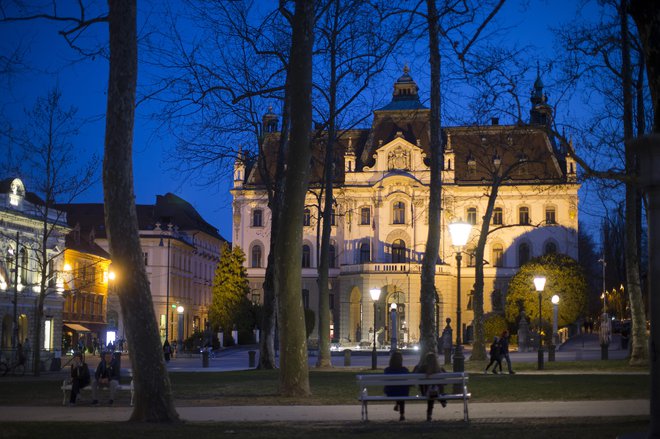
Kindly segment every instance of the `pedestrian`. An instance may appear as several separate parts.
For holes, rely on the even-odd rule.
[[[111,362],[108,358],[109,354],[106,350],[101,353],[101,359],[95,371],[94,380],[93,378],[91,386],[92,392],[92,399],[93,397],[92,405],[98,405],[98,387],[109,387],[110,394],[109,405],[113,404],[117,388],[119,385],[119,379],[118,372],[114,373],[111,366]]]
[[[501,357],[507,362],[508,370],[509,374],[515,374],[512,368],[512,364],[510,359],[509,352],[510,335],[508,330],[504,330],[500,338],[500,343]],[[501,365],[500,370],[501,372]]]
[[[497,366],[499,366],[500,372],[501,374],[502,370],[501,358],[502,346],[500,340],[497,336],[495,336],[492,343],[490,347],[490,362],[486,367],[484,373],[487,374],[489,369],[493,364],[493,373],[497,375]]]
[[[170,361],[171,353],[171,347],[168,340],[165,340],[163,347],[164,358],[166,362],[169,362]]]
[[[178,345],[176,340],[174,340],[172,344],[172,358],[175,359],[177,358],[177,352],[178,354],[177,348],[178,350]]]
[[[31,356],[31,345],[30,341],[28,337],[26,337],[23,346],[23,348],[27,363],[28,361],[29,363]]]
[[[429,376],[437,373],[446,372],[444,368],[440,366],[434,352],[428,352],[424,358],[423,362],[414,369],[413,373],[423,373]],[[427,408],[427,421],[432,421],[432,413],[435,400],[439,395],[444,393],[444,389],[443,386],[438,386],[434,385],[430,386],[426,385],[420,385],[420,392],[424,395],[428,397]],[[442,407],[446,407],[448,401],[444,400],[440,400]]]
[[[92,344],[93,346],[93,355],[95,356],[97,353],[99,349],[99,343],[97,338],[95,337],[94,336]]]
[[[403,358],[400,351],[394,351],[390,357],[389,366],[384,369],[384,374],[408,374],[409,370],[403,365]],[[409,386],[405,385],[403,386],[385,386],[384,393],[388,396],[409,396]],[[399,412],[400,415],[399,420],[404,422],[405,418],[405,400],[397,400],[395,405],[394,410]]]
[[[71,367],[70,379],[71,385],[71,389],[69,405],[73,407],[76,403],[77,396],[80,392],[80,390],[90,384],[90,374],[88,366],[84,361],[83,356],[81,352],[75,353]]]

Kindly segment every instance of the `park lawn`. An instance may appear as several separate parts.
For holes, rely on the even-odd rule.
[[[198,439],[215,439],[219,437],[255,438],[301,438],[330,439],[358,436],[363,439],[392,439],[454,437],[470,439],[509,437],[514,438],[533,437],[537,439],[560,438],[600,439],[616,437],[620,435],[647,431],[649,424],[648,417],[628,418],[597,418],[579,419],[571,418],[498,420],[471,423],[436,421],[431,423],[421,422],[356,422],[326,423],[316,422],[294,423],[275,422],[221,423],[142,424],[123,422],[111,424],[85,421],[71,422],[5,422],[0,425],[2,438],[29,439],[46,436],[50,439],[69,439],[73,436],[96,437],[105,437],[109,434],[124,439],[161,439],[187,437]]]
[[[370,370],[346,369],[316,370],[311,369],[310,376],[311,396],[304,398],[282,397],[277,394],[278,382],[278,370],[265,371],[257,370],[230,372],[179,372],[169,374],[176,405],[186,406],[263,405],[314,405],[357,404],[358,389],[354,377],[360,373],[375,373]],[[649,374],[634,374],[612,370],[607,373],[592,373],[578,368],[572,373],[565,369],[561,374],[547,369],[547,373],[533,372],[512,375],[485,375],[478,373],[470,373],[469,386],[473,402],[562,400],[648,399],[650,382]],[[62,403],[61,376],[46,377],[0,378],[0,405],[53,405]],[[130,398],[129,392],[118,392],[117,404],[128,405]],[[524,365],[518,364],[516,370],[525,371]],[[89,399],[89,392],[83,392],[82,397]]]

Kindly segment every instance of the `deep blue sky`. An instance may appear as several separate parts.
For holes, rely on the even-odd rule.
[[[107,86],[107,62],[102,56],[75,63],[76,55],[57,34],[57,27],[40,20],[35,22],[0,25],[0,50],[5,55],[18,46],[26,48],[28,67],[9,77],[0,77],[0,111],[16,126],[20,126],[24,109],[32,107],[36,97],[43,96],[57,84],[61,90],[65,104],[78,106],[80,117],[94,119],[85,125],[80,135],[73,141],[82,152],[80,156],[95,153],[102,157],[104,129],[105,93]],[[154,203],[156,195],[172,192],[189,201],[207,221],[217,227],[224,237],[231,239],[231,212],[230,181],[222,181],[213,187],[197,187],[194,181],[181,181],[178,176],[168,172],[168,162],[175,159],[167,153],[173,144],[166,134],[149,116],[156,108],[153,102],[138,107],[135,129],[134,148],[134,166],[136,203]],[[510,0],[500,13],[499,20],[511,27],[507,38],[522,45],[533,45],[537,48],[538,58],[545,59],[552,56],[553,42],[549,28],[572,20],[576,13],[576,2],[572,0],[553,1],[535,0]],[[102,202],[99,166],[99,184],[78,200],[86,202]],[[395,76],[382,78],[385,98],[389,99],[392,83],[400,73],[399,67]],[[107,32],[104,25],[97,25],[97,29],[85,37],[103,41]],[[141,19],[154,17],[145,5],[141,3]],[[150,67],[142,64],[139,71],[143,79],[149,72]],[[0,158],[0,176],[5,176],[6,167]],[[535,78],[531,75],[528,79],[530,89]],[[6,150],[9,146],[4,140],[0,147]],[[530,65],[536,65],[536,59],[529,59]],[[581,198],[581,207],[585,206],[585,200]],[[581,10],[582,14],[588,16],[589,12]]]

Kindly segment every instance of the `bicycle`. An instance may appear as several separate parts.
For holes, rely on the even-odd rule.
[[[16,362],[12,364],[8,364],[2,360],[0,363],[0,376],[5,376],[11,371],[13,376],[23,376],[25,372],[25,366],[24,362]]]

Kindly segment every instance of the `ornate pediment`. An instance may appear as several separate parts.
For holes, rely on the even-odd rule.
[[[402,137],[397,137],[389,143],[379,146],[374,155],[375,161],[374,166],[369,168],[365,168],[366,171],[379,171],[383,172],[392,171],[402,171],[411,172],[428,170],[428,166],[424,165],[424,159],[425,155],[422,149],[418,146],[407,141]]]

